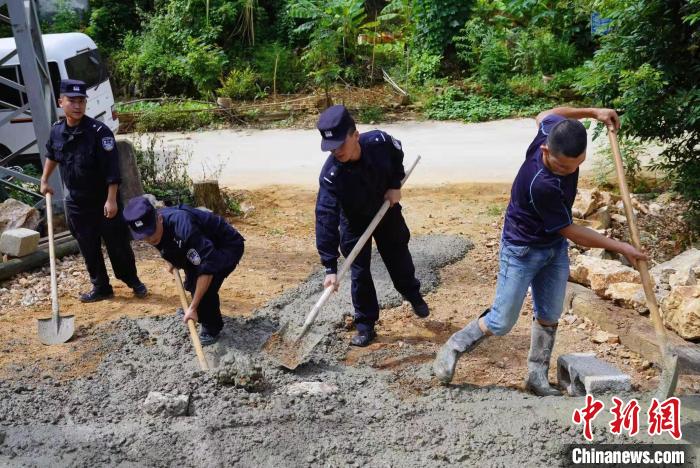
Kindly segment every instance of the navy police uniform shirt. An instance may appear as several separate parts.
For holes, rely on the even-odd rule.
[[[104,124],[85,115],[76,127],[69,127],[64,119],[57,122],[52,126],[46,157],[58,163],[62,179],[69,193],[67,197],[77,203],[96,204],[104,204],[107,198],[107,189],[110,184],[121,184],[119,164],[119,156],[114,136],[111,130]]]
[[[327,273],[335,273],[337,269],[337,262],[340,239],[339,229],[341,216],[353,230],[361,231],[366,227],[382,205],[387,189],[401,189],[401,182],[405,175],[403,164],[403,152],[400,142],[383,131],[373,130],[360,135],[361,156],[359,160],[345,163],[338,162],[333,155],[329,155],[321,171],[319,182],[320,186],[316,206],[316,242],[322,263],[326,268]]]
[[[177,268],[184,269],[189,276],[228,274],[235,268],[238,259],[230,255],[232,248],[240,246],[244,240],[240,233],[236,230],[220,216],[184,205],[164,208],[157,211],[163,218],[163,235],[160,242],[156,247],[160,252],[162,257]]]
[[[578,169],[570,175],[562,176],[553,173],[543,164],[541,145],[545,144],[550,130],[564,118],[555,114],[549,114],[542,120],[537,135],[527,150],[526,159],[520,169],[512,186],[510,203],[507,208],[503,231],[503,239],[512,244],[522,246],[546,247],[553,246],[564,238],[557,231],[572,224],[572,207],[575,198],[579,173]]]

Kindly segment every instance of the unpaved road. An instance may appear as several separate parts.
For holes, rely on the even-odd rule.
[[[183,154],[192,154],[188,173],[196,180],[217,175],[221,184],[239,188],[255,188],[272,184],[291,184],[309,187],[316,185],[320,169],[328,154],[320,151],[320,136],[317,130],[278,129],[264,130],[226,130],[191,132],[172,132],[153,134],[163,142],[155,147],[167,150],[179,149]],[[472,124],[438,121],[414,121],[377,125],[358,125],[361,133],[378,127],[402,141],[407,163],[419,155],[423,156],[420,165],[411,178],[411,185],[430,185],[463,182],[511,182],[522,162],[526,149],[536,132],[535,119],[511,119],[498,121]],[[583,164],[583,172],[592,168],[592,157]],[[591,147],[593,153],[603,139],[599,138]]]

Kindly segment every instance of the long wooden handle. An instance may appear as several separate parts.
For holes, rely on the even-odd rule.
[[[59,317],[59,306],[57,288],[56,269],[53,222],[53,217],[52,194],[47,192],[45,196],[46,213],[48,233],[49,257],[51,280],[52,318],[57,321]]]
[[[203,352],[201,343],[193,320],[189,319],[187,322],[191,340],[193,344],[201,369],[205,371],[209,371],[209,365]],[[186,311],[189,307],[188,301],[185,292],[180,275],[179,270],[174,267],[173,272],[178,292],[183,310]]]
[[[620,190],[629,227],[633,246],[639,250],[642,248],[639,232],[634,214],[629,190],[626,182],[624,168],[619,146],[616,132],[608,130],[608,135],[615,162],[616,169]],[[666,353],[667,349],[667,337],[665,328],[662,321],[648,268],[648,263],[644,260],[637,260],[637,268],[641,277],[647,303],[656,333],[658,344],[662,353]]]
[[[390,207],[390,202],[385,200],[376,214],[343,263],[337,274],[337,282],[339,283],[349,270],[356,257],[357,257]],[[323,306],[334,292],[334,286],[327,287],[306,318],[301,333],[301,337],[305,334]],[[419,154],[406,172],[404,177],[401,182],[401,187],[406,182],[420,160],[421,156]]]

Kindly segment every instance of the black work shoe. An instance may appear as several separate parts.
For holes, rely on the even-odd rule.
[[[417,300],[412,302],[411,303],[412,307],[415,315],[421,318],[425,318],[429,316],[430,312],[429,307],[422,297]]]
[[[79,300],[84,303],[88,303],[97,302],[115,297],[113,291],[106,291],[108,292],[98,290],[94,288],[89,292],[79,295]]]
[[[148,290],[145,284],[141,283],[140,284],[132,288],[134,293],[135,297],[139,298],[143,298],[147,296],[148,292]]]
[[[218,340],[218,333],[217,335],[213,335],[208,332],[203,326],[199,334],[200,342],[202,346],[206,346],[211,345],[217,342]]]
[[[377,336],[375,330],[364,332],[359,332],[352,338],[350,343],[352,346],[365,347],[369,345]]]

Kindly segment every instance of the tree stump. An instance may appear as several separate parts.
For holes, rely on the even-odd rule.
[[[218,181],[214,180],[206,180],[193,183],[193,195],[196,207],[203,206],[218,214],[224,214],[226,211],[226,206],[220,191]]]
[[[135,151],[133,146],[129,140],[118,140],[116,143],[119,156],[119,163],[122,180],[119,189],[120,196],[123,204],[126,205],[129,200],[134,197],[139,196],[144,194],[144,190],[136,159]]]

